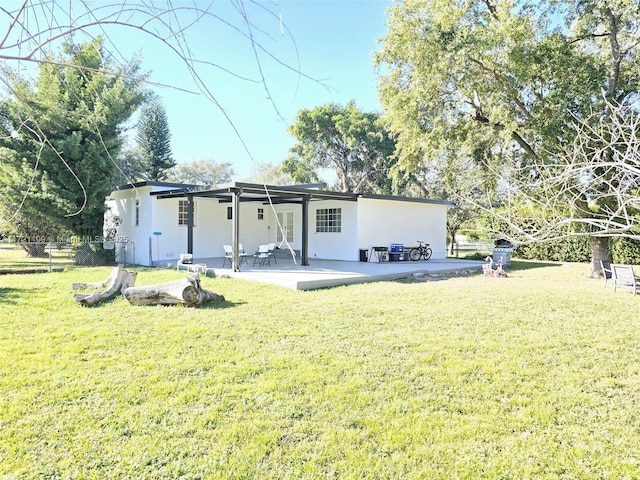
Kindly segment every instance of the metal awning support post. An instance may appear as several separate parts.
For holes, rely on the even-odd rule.
[[[232,231],[232,248],[233,252],[232,265],[232,269],[235,273],[240,271],[239,256],[239,234],[240,218],[239,214],[240,196],[242,193],[242,189],[234,189],[232,192],[232,220],[233,224]]]
[[[194,199],[193,195],[187,195],[187,254],[193,254],[193,243],[194,213]]]
[[[304,266],[308,266],[308,244],[309,230],[308,211],[309,195],[302,195],[302,230],[301,259],[301,264]]]

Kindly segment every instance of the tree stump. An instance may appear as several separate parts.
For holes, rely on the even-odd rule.
[[[96,288],[102,288],[107,287],[107,289],[101,292],[90,294],[78,294],[74,295],[74,300],[84,306],[91,306],[113,297],[119,292],[121,292],[125,289],[134,285],[137,277],[137,272],[125,270],[115,266],[108,278],[103,282],[80,284],[73,284],[74,289],[91,287]]]
[[[128,287],[123,293],[131,305],[175,305],[180,304],[191,307],[205,304],[211,302],[220,302],[225,300],[223,296],[201,288],[199,274],[196,273],[185,278],[178,280],[157,284],[135,287]]]

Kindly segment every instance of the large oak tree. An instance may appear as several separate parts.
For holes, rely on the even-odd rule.
[[[605,255],[609,235],[636,235],[638,229],[626,223],[616,230],[603,218],[594,223],[599,211],[621,212],[611,206],[616,196],[594,197],[583,187],[589,176],[574,175],[571,184],[543,183],[549,178],[548,171],[573,159],[592,165],[596,158],[577,155],[572,151],[576,138],[592,127],[611,120],[611,109],[632,104],[637,96],[640,73],[637,48],[640,39],[638,2],[593,0],[544,1],[480,0],[451,1],[423,0],[398,3],[390,10],[389,29],[377,58],[382,74],[380,86],[381,98],[398,141],[400,166],[409,171],[417,171],[425,162],[444,156],[467,156],[480,164],[494,179],[493,185],[502,193],[500,208],[514,204],[535,214],[528,217],[504,215],[500,218],[514,239],[530,242],[577,234],[591,235],[594,261]],[[548,221],[547,200],[554,202],[553,223]],[[601,188],[610,188],[618,183],[608,178]],[[598,151],[608,152],[609,143]]]
[[[389,173],[395,162],[393,158],[395,147],[395,141],[381,121],[378,113],[361,111],[353,101],[344,106],[332,102],[310,110],[306,109],[300,111],[289,131],[295,138],[296,142],[290,151],[290,155],[283,163],[282,169],[297,182],[317,181],[322,169],[329,169],[335,172],[338,179],[338,187],[341,191],[348,192],[391,193],[393,186]]]

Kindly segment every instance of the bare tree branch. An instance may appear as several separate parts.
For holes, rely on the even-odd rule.
[[[559,239],[571,236],[616,237],[622,236],[640,240],[640,137],[640,114],[637,105],[621,105],[608,102],[607,122],[602,122],[602,115],[594,114],[591,118],[574,120],[575,140],[563,150],[541,158],[536,158],[530,163],[507,167],[495,172],[502,180],[502,190],[499,205],[476,202],[476,206],[489,212],[506,228],[502,233],[521,243],[527,243]]]
[[[271,93],[262,63],[265,58],[296,75],[299,83],[301,77],[327,87],[321,82],[301,72],[295,41],[283,20],[277,4],[267,4],[249,0],[261,15],[254,19],[247,10],[245,0],[234,0],[233,4],[238,14],[237,21],[216,11],[219,3],[212,0],[207,3],[196,1],[188,5],[167,0],[161,4],[144,0],[115,0],[95,3],[84,0],[74,2],[59,0],[23,0],[13,11],[8,7],[0,7],[0,17],[8,20],[5,32],[0,32],[0,62],[7,66],[31,63],[40,65],[51,64],[60,67],[79,67],[61,63],[53,53],[63,41],[74,35],[82,35],[91,40],[99,36],[103,38],[107,54],[116,62],[113,71],[99,70],[102,74],[122,76],[130,72],[116,32],[125,29],[138,32],[167,49],[174,58],[185,66],[194,85],[169,85],[180,91],[202,95],[218,109],[232,129],[249,158],[253,160],[253,155],[233,119],[233,115],[224,106],[224,99],[219,98],[210,83],[204,79],[205,68],[214,68],[243,81],[262,85],[273,108],[280,119],[284,120]],[[239,41],[245,41],[255,60],[257,78],[251,78],[220,64],[213,55],[198,58],[192,48],[193,36],[202,25],[211,25],[211,28],[226,28],[238,35]],[[256,23],[264,21],[265,17],[277,21],[278,32],[290,42],[295,52],[293,61],[276,56],[261,39],[269,39],[266,29]],[[3,68],[0,78],[11,94],[12,80]],[[37,118],[31,118],[29,122],[31,130],[42,132],[37,126]],[[145,76],[143,80],[149,85],[164,85]],[[60,160],[71,170],[62,153],[56,152]],[[44,136],[41,144],[52,146]],[[90,73],[91,69],[86,68],[82,74]],[[106,156],[111,156],[105,146]]]

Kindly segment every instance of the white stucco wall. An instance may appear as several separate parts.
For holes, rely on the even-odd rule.
[[[354,201],[347,201],[327,200],[325,201],[314,201],[310,203],[309,210],[309,248],[308,257],[310,261],[315,258],[321,259],[344,260],[358,260],[358,252],[356,243],[357,235],[357,203]],[[317,209],[341,208],[341,232],[318,232],[316,229],[316,219]]]
[[[135,189],[129,189],[112,192],[105,203],[113,216],[119,217],[121,222],[118,228],[117,237],[122,240],[127,239],[128,243],[125,251],[122,244],[116,245],[117,262],[122,262],[126,258],[126,263],[135,263],[143,265],[150,265],[148,236],[152,229],[152,203],[149,194],[153,187],[142,187]],[[137,195],[139,199],[139,225],[135,227],[135,204]]]
[[[375,246],[389,246],[395,242],[407,246],[417,246],[417,239],[429,243],[433,253],[432,258],[437,259],[446,258],[446,215],[447,207],[444,205],[392,200],[359,198],[358,203],[357,228],[357,249],[370,249]]]
[[[223,244],[232,245],[233,220],[227,218],[227,209],[232,203],[220,203],[215,199],[196,199],[196,201],[203,201],[205,206],[201,216],[199,213],[200,226],[197,226],[194,232],[194,256],[201,257],[223,257]],[[244,251],[251,255],[256,251],[259,244],[268,243],[269,222],[266,216],[267,210],[262,204],[250,202],[240,202],[240,211],[239,242],[243,244]],[[263,220],[258,220],[258,208],[263,208],[264,216]]]

